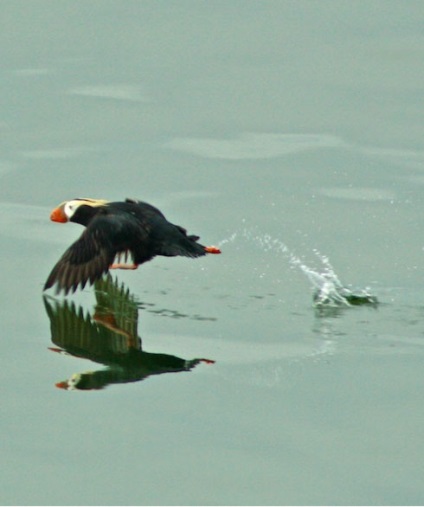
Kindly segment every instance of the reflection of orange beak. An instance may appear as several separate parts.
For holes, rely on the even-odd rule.
[[[55,222],[66,223],[68,220],[63,210],[63,207],[59,207],[54,209],[53,209],[50,215],[50,219]]]
[[[54,385],[57,387],[63,389],[67,389],[68,387],[68,383],[65,381],[61,382],[59,382]]]

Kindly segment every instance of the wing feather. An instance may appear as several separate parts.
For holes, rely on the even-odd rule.
[[[106,217],[99,217],[94,220],[84,231],[80,238],[69,247],[62,256],[52,270],[45,284],[44,291],[57,283],[57,292],[63,290],[66,294],[70,291],[75,291],[80,284],[82,289],[88,282],[93,283],[108,271],[110,265],[117,251],[109,238],[111,223]]]

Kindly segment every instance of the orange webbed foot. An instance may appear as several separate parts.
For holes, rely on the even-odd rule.
[[[206,246],[205,249],[206,252],[212,254],[220,254],[221,252],[221,251],[218,247],[214,246]]]

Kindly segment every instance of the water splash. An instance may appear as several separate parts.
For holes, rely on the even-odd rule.
[[[343,285],[340,280],[330,262],[328,257],[319,253],[320,252],[314,249],[314,253],[318,256],[322,263],[323,267],[323,272],[318,272],[313,270],[304,264],[299,266],[312,284],[314,291],[313,298],[315,307],[319,308],[326,307],[353,306],[364,305],[376,305],[378,302],[377,298],[370,292],[369,288],[361,289],[354,289]]]
[[[314,248],[313,253],[318,257],[322,265],[321,270],[309,268],[299,257],[292,253],[284,243],[268,234],[258,234],[254,230],[244,229],[239,232],[235,232],[230,236],[219,243],[220,247],[225,244],[233,242],[240,237],[254,243],[264,252],[275,252],[284,256],[292,268],[299,269],[308,279],[312,286],[313,292],[313,303],[315,308],[336,308],[363,305],[377,305],[379,300],[370,292],[369,288],[361,289],[354,289],[343,285],[330,262],[329,258]]]

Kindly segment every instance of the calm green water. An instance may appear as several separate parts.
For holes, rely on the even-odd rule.
[[[422,229],[424,179],[423,118],[424,3],[417,1],[228,1],[13,1],[2,2],[0,109],[0,223],[2,275],[2,405],[1,500],[3,504],[113,505],[146,504],[367,504],[422,504],[424,497],[422,466],[424,451],[424,240]],[[160,207],[169,219],[200,235],[205,244],[221,244],[222,255],[196,260],[160,258],[135,271],[114,273],[129,295],[126,335],[96,324],[100,303],[92,288],[66,298],[42,300],[42,286],[55,261],[82,230],[79,226],[54,224],[48,218],[50,210],[61,201],[78,196],[111,199],[140,198]],[[311,283],[290,258],[291,254],[318,272],[326,255],[342,281],[375,293],[382,304],[319,314],[313,309]],[[54,386],[75,374],[97,379],[99,389],[65,391]],[[117,350],[125,356],[125,365],[116,363]],[[197,358],[216,362],[186,363]]]

